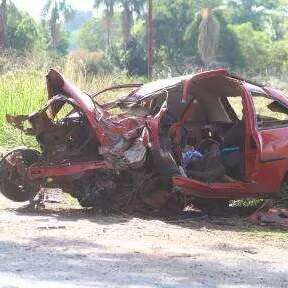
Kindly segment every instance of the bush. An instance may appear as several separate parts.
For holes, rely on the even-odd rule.
[[[104,32],[102,21],[98,19],[94,18],[89,21],[88,21],[79,29],[78,36],[78,42],[79,47],[86,50],[93,51],[105,50],[107,43],[107,37],[106,33],[102,33]]]
[[[254,30],[252,24],[249,22],[244,24],[236,25],[228,25],[229,29],[231,29],[237,36],[239,43],[240,49],[244,62],[245,66],[249,71],[258,73],[264,71],[270,67],[271,52],[272,46],[272,41],[270,37],[266,32]]]
[[[10,44],[12,48],[22,51],[32,51],[42,45],[44,41],[42,32],[40,28],[33,19],[25,14],[22,18],[18,25],[14,35],[11,35],[10,40]]]
[[[125,67],[128,72],[128,75],[146,76],[148,72],[147,70],[147,66],[146,53],[144,48],[140,41],[139,41],[135,38],[131,38],[125,46],[124,44],[124,63]]]
[[[110,73],[114,70],[112,66],[103,52],[92,52],[82,49],[75,51],[69,55],[69,60],[75,63],[77,67],[81,70],[84,70],[86,73],[91,74],[100,74],[98,73],[106,74]]]
[[[288,70],[288,40],[279,40],[281,41],[277,41],[273,42],[273,43],[271,51],[271,65],[276,74],[278,74],[282,72],[283,71],[287,72]]]
[[[7,44],[9,49],[15,49],[24,54],[38,48],[44,48],[44,40],[44,35],[40,25],[37,24],[32,17],[29,16],[29,14],[20,12],[17,9],[11,2],[7,10]]]

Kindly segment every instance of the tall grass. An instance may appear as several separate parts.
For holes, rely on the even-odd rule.
[[[23,139],[21,134],[6,123],[6,114],[19,115],[28,114],[38,108],[44,103],[45,95],[45,85],[44,80],[39,72],[31,70],[26,70],[25,73],[18,71],[8,73],[0,77],[0,145],[4,146],[25,145],[24,139],[32,144],[31,140],[25,136]]]
[[[8,147],[19,146],[35,146],[36,144],[34,138],[24,135],[6,122],[6,114],[17,115],[26,115],[38,110],[45,102],[47,97],[45,74],[47,73],[47,69],[38,69],[31,65],[31,67],[14,70],[0,76],[0,146]],[[69,59],[64,66],[57,69],[65,75],[65,77],[74,83],[83,90],[91,93],[105,88],[114,84],[137,82],[144,80],[141,79],[130,78],[122,74],[100,75],[96,75],[92,76],[87,74],[81,66]],[[115,97],[115,93],[105,95],[107,102],[111,97]]]

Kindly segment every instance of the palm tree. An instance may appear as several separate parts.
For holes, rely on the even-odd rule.
[[[94,3],[94,7],[97,8],[104,6],[104,12],[106,25],[107,33],[107,44],[109,48],[111,44],[111,36],[112,24],[112,20],[114,13],[114,7],[116,3],[117,0],[95,0]]]
[[[123,42],[126,43],[131,39],[131,32],[133,25],[133,13],[140,14],[143,9],[146,0],[95,0],[94,5],[95,8],[104,7],[105,8],[104,12],[107,25],[107,38],[108,46],[110,46],[111,38],[111,33],[112,19],[114,14],[114,10],[115,6],[121,7],[122,22],[122,26]]]
[[[58,43],[59,44],[61,36],[61,25],[68,19],[73,15],[73,10],[70,5],[66,4],[66,0],[47,0],[47,1],[42,11],[42,15],[48,26],[49,31],[50,33],[51,41],[51,45],[53,49],[57,48]]]
[[[219,7],[222,1],[220,0],[203,0],[197,2],[201,5],[198,5],[201,17],[201,21],[199,26],[198,49],[199,53],[204,64],[208,65],[214,62],[216,58],[217,50],[219,42],[220,30],[220,24],[216,17],[215,17],[214,13]]]
[[[135,14],[140,15],[146,2],[148,2],[145,0],[118,0],[118,2],[122,8],[122,27],[123,39],[124,43],[127,43],[131,38],[131,31],[134,23],[133,14],[134,12]]]
[[[3,51],[6,47],[6,35],[7,17],[7,2],[6,0],[2,0],[0,8],[0,51]]]

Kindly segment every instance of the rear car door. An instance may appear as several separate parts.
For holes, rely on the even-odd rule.
[[[233,199],[238,199],[251,196],[258,193],[258,183],[250,180],[250,178],[254,171],[255,167],[255,147],[257,147],[256,142],[258,136],[253,133],[253,118],[253,110],[249,93],[245,86],[242,87],[241,104],[241,111],[243,108],[243,122],[245,127],[243,159],[244,159],[245,173],[245,179],[226,183],[210,183],[198,181],[197,180],[182,176],[177,176],[173,177],[173,182],[174,186],[178,187],[186,194],[202,198]],[[236,110],[236,114],[238,114]]]
[[[250,93],[253,104],[255,124],[255,129],[258,139],[255,148],[255,172],[251,175],[252,181],[258,182],[258,189],[264,193],[273,193],[278,191],[287,172],[288,164],[287,160],[288,158],[288,106],[283,102],[276,98],[264,89],[256,91],[252,89]]]

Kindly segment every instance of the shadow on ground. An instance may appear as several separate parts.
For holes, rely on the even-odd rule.
[[[27,287],[35,287],[39,284],[51,283],[58,287],[74,285],[84,287],[175,287],[230,287],[240,285],[244,287],[287,287],[287,274],[283,272],[270,270],[262,263],[256,263],[248,258],[236,266],[223,263],[199,260],[197,254],[180,257],[169,257],[136,253],[116,253],[107,251],[104,247],[93,242],[81,241],[43,237],[39,237],[24,245],[17,244],[14,242],[0,241],[0,283],[10,275],[15,275],[9,287],[16,287],[17,281],[25,281]],[[90,248],[91,252],[87,254],[81,254],[73,252],[83,246]],[[67,247],[63,253],[63,246]]]
[[[103,214],[90,209],[78,208],[61,208],[61,205],[57,205],[52,208],[48,208],[37,210],[27,210],[24,206],[16,209],[5,209],[18,215],[29,216],[33,217],[38,216],[47,216],[52,217],[60,221],[74,222],[80,220],[87,220],[100,225],[123,224],[130,221],[135,218],[138,218],[147,221],[153,221],[158,220],[168,224],[170,224],[194,230],[205,228],[210,229],[224,231],[233,231],[246,232],[258,230],[263,231],[271,231],[271,228],[257,226],[248,222],[247,217],[252,210],[240,210],[231,208],[231,211],[225,216],[210,216],[200,213],[190,213],[189,211],[180,215],[176,215],[172,217],[149,217],[142,215],[132,215],[120,213],[107,214]],[[274,229],[272,231],[281,232],[283,231]]]

